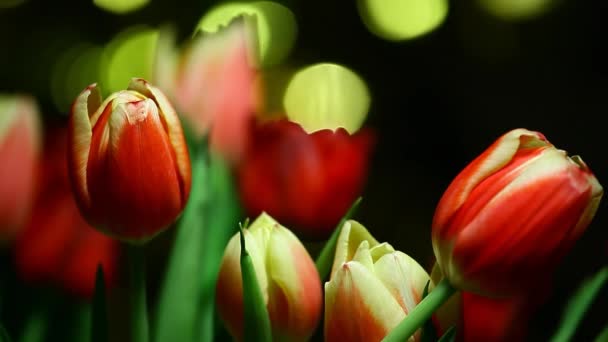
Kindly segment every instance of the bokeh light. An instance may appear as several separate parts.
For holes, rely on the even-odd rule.
[[[93,0],[93,3],[100,8],[109,12],[117,14],[125,14],[140,9],[149,3],[149,0]]]
[[[120,33],[108,44],[104,50],[100,66],[102,84],[101,89],[108,92],[113,92],[121,90],[125,88],[133,77],[140,77],[146,79],[150,79],[152,72],[156,46],[159,34],[158,30],[143,26],[136,26],[128,29]]]
[[[430,32],[439,26],[446,18],[448,11],[448,0],[358,0],[357,2],[359,13],[364,23],[371,32],[384,39],[396,41],[411,39],[415,38]]]
[[[197,25],[197,30],[210,33],[216,32],[219,28],[227,25],[234,19],[239,16],[246,15],[250,15],[255,18],[257,34],[259,58],[262,65],[267,66],[275,65],[286,59],[294,44],[297,32],[297,26],[294,14],[286,7],[278,3],[267,1],[257,1],[246,3],[234,2],[222,4],[213,8],[204,15]]]
[[[11,8],[16,7],[24,3],[27,0],[0,0],[0,9],[7,8]]]
[[[311,132],[323,129],[335,129],[342,127],[351,133],[357,131],[363,123],[369,110],[371,99],[368,88],[363,80],[355,73],[347,68],[340,65],[328,63],[321,63],[306,68],[296,73],[287,86],[284,98],[284,105],[287,117],[292,121],[299,123],[306,131]]]
[[[522,20],[534,18],[544,13],[553,7],[557,1],[553,0],[478,0],[481,7],[491,14],[505,20]]]

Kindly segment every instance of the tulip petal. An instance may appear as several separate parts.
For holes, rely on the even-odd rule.
[[[92,135],[92,124],[90,116],[97,108],[103,109],[105,107],[100,107],[101,101],[101,94],[96,84],[92,84],[85,89],[77,98],[72,106],[69,125],[68,146],[73,150],[68,152],[68,161],[69,165],[68,169],[72,174],[71,178],[75,184],[73,187],[76,197],[80,205],[86,207],[90,207],[90,197],[87,182],[87,165],[89,157]]]
[[[426,284],[429,280],[429,275],[416,261],[406,254],[396,250],[395,252],[383,255],[375,264],[375,274],[383,283],[396,300],[407,315],[420,301]]]
[[[164,94],[157,88],[153,86],[143,79],[139,78],[133,78],[130,83],[128,89],[137,91],[152,99],[157,103],[160,110],[159,114],[164,121],[168,136],[175,155],[177,171],[179,174],[180,183],[182,191],[182,201],[186,202],[190,191],[191,177],[190,163],[187,144],[186,143],[179,118],[174,108]]]
[[[460,208],[471,192],[480,182],[510,162],[512,158],[520,147],[549,146],[550,144],[541,133],[531,131],[524,129],[515,129],[505,134],[500,138],[472,162],[455,178],[446,191],[438,204],[433,221],[433,235],[441,234],[442,235],[448,233],[436,228],[446,227],[448,221],[454,213]]]
[[[272,233],[268,242],[268,251],[266,263],[270,278],[268,292],[272,300],[268,300],[269,312],[275,333],[275,340],[281,340],[277,334],[288,336],[293,340],[299,340],[306,341],[314,331],[321,313],[322,297],[321,281],[312,260],[304,247],[293,233],[282,227],[277,226]]]
[[[356,221],[352,220],[348,220],[343,226],[336,246],[336,250],[330,280],[338,270],[342,268],[342,264],[352,259],[362,241],[368,241],[370,247],[374,247],[380,243],[369,233],[365,227]]]
[[[405,314],[398,303],[380,280],[364,266],[357,262],[351,261],[341,265],[335,272],[333,279],[325,284],[325,341],[330,342],[338,341],[367,342],[379,341],[404,318]]]

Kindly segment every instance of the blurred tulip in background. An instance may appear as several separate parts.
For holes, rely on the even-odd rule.
[[[12,239],[24,225],[27,218],[33,202],[35,181],[35,176],[41,141],[41,137],[38,108],[33,98],[19,95],[12,96],[0,94],[0,242]]]
[[[321,287],[321,282],[313,261],[305,248],[293,233],[263,212],[244,232],[247,249],[252,259],[258,282],[268,309],[274,341],[305,341],[310,338],[318,324],[321,315],[323,294]],[[219,273],[216,291],[217,309],[230,334],[238,340],[243,340],[243,295],[240,262],[240,242],[238,234],[231,239],[226,248]]]
[[[94,85],[89,86],[76,99],[70,115],[68,158],[70,175],[77,202],[85,218],[94,226],[115,237],[134,242],[146,241],[170,226],[182,211],[188,199],[191,181],[191,172],[188,151],[180,122],[174,109],[160,90],[141,79],[133,79],[126,90],[114,93],[101,103],[100,90]]]
[[[72,194],[67,173],[67,129],[52,129],[46,138],[40,167],[38,171],[38,190],[33,210],[24,230],[17,237],[14,253],[17,270],[26,281],[58,286],[73,294],[87,298],[93,295],[97,265],[102,264],[107,286],[111,286],[116,279],[118,269],[118,242],[93,229],[81,216]]]
[[[175,50],[172,32],[167,30],[162,32],[158,42],[154,70],[154,78],[159,81],[158,87],[165,90],[174,103],[179,112],[196,137],[200,138],[208,135],[211,150],[219,153],[230,161],[237,161],[243,153],[247,142],[249,125],[261,104],[261,89],[257,75],[257,62],[254,45],[255,39],[248,17],[240,17],[227,26],[213,33],[201,32],[182,50]]]
[[[351,135],[343,129],[318,131],[307,134],[299,124],[286,120],[266,122],[255,125],[250,145],[238,170],[239,187],[243,204],[249,215],[254,216],[264,211],[291,226],[297,232],[308,238],[321,239],[328,237],[348,208],[361,193],[365,184],[372,145],[375,138],[370,130],[363,129]]]

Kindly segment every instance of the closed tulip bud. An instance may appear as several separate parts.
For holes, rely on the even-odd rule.
[[[263,212],[244,232],[247,250],[251,256],[259,285],[268,309],[274,341],[305,341],[309,339],[316,327],[321,314],[322,302],[321,282],[313,261],[304,247],[294,234]],[[240,240],[238,234],[231,239],[226,248],[218,277],[216,292],[217,307],[220,315],[231,335],[238,340],[243,340],[243,301],[240,262]]]
[[[426,271],[413,259],[400,251],[395,251],[388,243],[378,243],[363,226],[354,221],[348,221],[343,227],[338,241],[331,278],[325,285],[325,341],[363,341],[367,342],[380,341],[420,302],[425,287],[430,278]],[[418,341],[421,333],[417,332],[409,341]]]
[[[0,237],[0,241],[12,239],[15,235],[24,225],[33,201],[34,194],[36,162],[40,147],[40,134],[38,112],[35,102],[30,98],[23,96],[8,96],[0,95]]]
[[[144,242],[168,227],[178,216],[186,205],[191,183],[191,172],[188,152],[179,120],[173,108],[162,93],[142,79],[133,79],[127,90],[114,93],[101,103],[100,92],[96,85],[91,85],[80,94],[73,105],[70,116],[68,159],[70,176],[76,199],[85,218],[94,226],[115,237],[132,242]]]
[[[432,242],[437,261],[448,280],[457,288],[486,295],[500,295],[524,289],[535,283],[534,279],[550,274],[592,220],[603,193],[602,187],[584,162],[579,156],[568,157],[565,152],[554,147],[541,133],[520,129],[516,129],[505,134],[463,170],[452,182],[441,199],[435,213],[432,226]]]

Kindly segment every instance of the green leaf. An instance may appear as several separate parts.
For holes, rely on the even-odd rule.
[[[574,335],[579,324],[589,307],[608,279],[608,267],[604,267],[592,277],[584,281],[574,295],[569,301],[563,314],[558,330],[553,336],[551,342],[566,342],[571,340]]]
[[[4,326],[5,325],[0,324],[0,342],[12,342],[12,340],[10,337],[10,336]]]
[[[246,249],[245,240],[245,232],[241,228],[240,233],[241,252],[240,263],[242,276],[243,292],[244,314],[244,328],[243,337],[245,342],[272,342],[271,326],[268,313],[256,275],[251,257]]]
[[[604,342],[608,341],[608,324],[607,327],[606,325],[597,337],[596,336],[595,342]]]
[[[315,263],[321,280],[326,279],[330,272],[333,262],[335,250],[338,238],[340,234],[343,224],[353,216],[356,211],[362,200],[362,197],[358,197],[354,202],[346,213],[340,221],[332,234],[330,238],[326,243],[320,253]]]
[[[182,217],[178,223],[176,235],[169,258],[157,305],[155,332],[155,341],[159,342],[174,341],[193,341],[196,328],[196,316],[200,303],[200,288],[198,278],[202,271],[202,265],[204,233],[206,226],[206,218],[209,187],[209,180],[207,160],[207,151],[203,145],[192,154],[192,182],[190,196]]]
[[[456,337],[456,329],[453,325],[452,327],[450,327],[438,341],[439,342],[454,342]]]
[[[435,327],[433,324],[432,319],[428,319],[424,324],[422,328],[421,338],[420,342],[433,342],[437,341],[438,338],[436,332]],[[426,284],[423,293],[421,301],[422,300],[428,295],[428,293],[430,283],[430,279]]]
[[[40,342],[44,341],[47,332],[48,324],[48,303],[39,303],[40,306],[34,309],[34,311],[28,317],[19,340],[21,342]]]
[[[214,342],[215,320],[215,289],[219,269],[226,245],[230,239],[236,232],[241,211],[237,192],[229,165],[223,161],[221,157],[212,155],[209,170],[210,200],[207,205],[208,211],[206,215],[208,221],[205,227],[202,238],[199,243],[202,247],[202,276],[200,276],[200,289],[201,293],[200,310],[198,321],[198,342]]]
[[[103,268],[102,264],[98,264],[95,283],[95,290],[93,300],[93,306],[91,318],[90,342],[108,342],[108,322],[105,291],[106,292]]]

